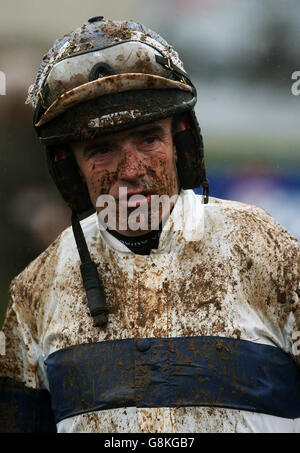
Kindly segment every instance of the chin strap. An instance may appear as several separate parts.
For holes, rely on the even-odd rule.
[[[205,179],[205,180],[201,182],[202,188],[202,193],[204,201],[204,204],[207,204],[209,201],[209,183],[207,179]]]
[[[73,210],[72,215],[72,227],[74,236],[81,261],[80,268],[84,287],[86,292],[89,309],[94,321],[94,326],[104,328],[107,324],[107,311],[105,305],[105,296],[103,287],[100,281],[96,264],[91,259],[79,219],[76,213]]]

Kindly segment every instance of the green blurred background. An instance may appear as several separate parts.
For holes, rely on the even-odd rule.
[[[0,69],[6,76],[5,95],[0,95],[1,199],[2,213],[0,227],[1,244],[0,275],[0,327],[6,310],[9,281],[52,242],[69,223],[69,212],[62,202],[48,174],[43,152],[32,130],[32,112],[30,107],[24,104],[28,87],[33,81],[42,57],[52,45],[54,40],[86,22],[89,17],[99,15],[112,19],[132,19],[143,23],[158,32],[177,49],[198,90],[197,114],[204,136],[208,176],[211,184],[211,194],[218,197],[235,199],[262,206],[268,211],[296,237],[300,239],[300,134],[299,119],[300,97],[292,94],[292,73],[300,69],[299,54],[300,32],[300,2],[296,0],[163,0],[113,0],[109,2],[90,0],[80,1],[54,0],[50,2],[31,0],[24,1],[1,1],[0,30]]]

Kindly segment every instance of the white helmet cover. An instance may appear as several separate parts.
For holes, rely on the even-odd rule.
[[[178,111],[190,110],[196,102],[196,92],[185,71],[177,53],[160,36],[141,25],[130,22],[101,21],[81,27],[60,41],[56,41],[53,47],[45,57],[34,85],[30,87],[27,101],[36,108],[35,126],[42,141],[47,144],[67,142],[73,139],[85,138],[103,133],[137,124],[168,116]],[[70,124],[71,112],[65,119],[63,114],[73,109],[74,117],[78,118],[77,105],[98,99],[95,105],[90,104],[90,110],[85,109],[86,120],[76,121],[76,127],[71,130],[60,126]],[[140,92],[146,101],[137,108],[133,98],[125,97],[123,102],[119,100],[112,108],[111,100],[114,94]],[[174,93],[180,94],[178,99],[174,98]],[[99,115],[99,103],[101,107],[101,115]],[[59,117],[59,121],[52,122]]]

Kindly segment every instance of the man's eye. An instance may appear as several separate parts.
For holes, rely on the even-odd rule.
[[[98,155],[104,155],[110,152],[110,148],[108,147],[101,147],[103,146],[99,147],[89,150],[89,157],[92,157]]]
[[[150,145],[154,143],[157,139],[157,137],[155,136],[150,136],[145,138],[144,137],[143,143],[147,145]]]

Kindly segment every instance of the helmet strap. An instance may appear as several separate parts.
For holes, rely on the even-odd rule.
[[[92,261],[81,226],[79,219],[76,213],[73,210],[72,215],[72,227],[75,240],[81,261],[80,269],[84,288],[86,292],[89,309],[94,321],[94,326],[104,328],[107,324],[107,312],[105,304],[105,296],[103,287],[100,280],[96,264]]]

